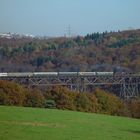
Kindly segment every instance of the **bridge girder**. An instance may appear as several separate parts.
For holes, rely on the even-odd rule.
[[[71,90],[75,90],[79,92],[88,92],[90,86],[94,88],[98,86],[109,85],[117,85],[121,87],[119,92],[119,96],[122,98],[128,98],[138,96],[140,93],[139,89],[140,83],[140,76],[47,76],[45,77],[0,77],[1,80],[6,80],[11,81],[28,86],[44,86],[48,87],[53,86],[59,86],[59,85],[63,86],[67,86]]]

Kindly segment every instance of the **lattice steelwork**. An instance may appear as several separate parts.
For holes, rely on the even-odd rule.
[[[62,75],[64,76],[58,75],[60,76],[53,76],[35,77],[0,77],[1,80],[6,80],[13,81],[18,83],[23,84],[27,86],[44,86],[46,87],[62,85],[60,86],[66,86],[71,90],[77,91],[80,92],[91,92],[94,88],[98,86],[99,87],[105,85],[110,85],[110,86],[114,85],[118,85],[120,88],[118,95],[119,96],[122,98],[127,98],[134,97],[140,95],[140,75],[135,75],[119,76],[115,75],[117,76],[112,75],[110,76],[105,75],[103,76],[95,76],[97,75],[91,76],[80,76]]]

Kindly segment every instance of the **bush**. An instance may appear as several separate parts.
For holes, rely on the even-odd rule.
[[[100,103],[99,105],[98,100],[95,95],[95,94],[92,93],[88,95],[88,97],[91,103],[90,108],[89,112],[90,110],[90,112],[99,113],[100,111]]]
[[[26,96],[24,104],[25,106],[34,107],[44,107],[45,98],[44,97],[40,91],[39,90],[35,90],[35,89],[31,91],[26,93]]]
[[[90,107],[91,109],[91,104],[92,104],[88,97],[87,98],[87,94],[83,93],[78,93],[80,94],[77,94],[74,101],[75,101],[76,110],[80,111],[84,111],[87,112],[91,110]]]
[[[127,110],[127,114],[126,111],[124,115],[129,117],[140,118],[140,99],[138,98],[136,99],[132,99],[125,102],[125,110]]]
[[[25,89],[21,86],[17,84],[10,82],[4,81],[0,81],[0,104],[3,105],[15,105],[22,106],[24,102],[25,98]]]
[[[64,87],[58,86],[56,87],[55,87],[49,91],[44,95],[47,100],[54,100],[56,104],[56,108],[60,109],[64,109],[75,110],[74,104],[73,101],[73,92]]]
[[[95,95],[98,100],[99,106],[100,104],[100,112],[103,113],[113,115],[121,115],[121,111],[123,108],[123,104],[121,100],[117,97],[114,95],[104,91],[100,89],[96,89],[95,91]]]
[[[54,100],[46,100],[45,104],[45,108],[56,108],[56,104]]]

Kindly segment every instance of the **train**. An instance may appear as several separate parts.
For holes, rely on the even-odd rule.
[[[112,76],[117,74],[113,72],[2,72],[4,73],[0,73],[0,77],[44,77],[48,76],[46,77],[51,76]],[[121,73],[121,75],[127,74],[125,73]],[[119,74],[120,76],[120,73]]]

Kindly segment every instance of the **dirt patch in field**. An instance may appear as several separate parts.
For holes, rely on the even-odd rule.
[[[52,123],[40,122],[31,122],[17,121],[0,121],[0,123],[8,124],[13,125],[18,125],[31,126],[37,127],[41,126],[45,126],[53,128],[64,128],[65,126],[66,125],[56,123]]]

